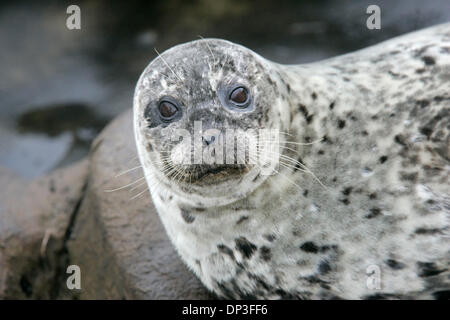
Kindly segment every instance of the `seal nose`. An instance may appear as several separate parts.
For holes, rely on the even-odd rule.
[[[208,137],[202,136],[202,140],[204,145],[207,146],[208,146],[214,142],[215,140],[215,136],[212,136]]]

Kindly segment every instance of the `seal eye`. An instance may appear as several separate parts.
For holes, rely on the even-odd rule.
[[[239,105],[243,105],[247,102],[248,98],[248,91],[243,87],[236,87],[230,94],[229,99],[235,104],[239,106]]]
[[[169,121],[173,119],[177,113],[178,112],[178,108],[174,103],[167,101],[161,101],[159,105],[159,111],[161,116],[164,121]]]

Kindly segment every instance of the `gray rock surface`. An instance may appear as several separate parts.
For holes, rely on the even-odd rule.
[[[183,264],[170,242],[154,208],[143,180],[123,189],[107,192],[127,185],[142,177],[142,169],[138,168],[122,175],[116,175],[140,165],[136,155],[132,124],[132,114],[130,109],[113,122],[95,139],[89,158],[71,167],[58,170],[49,175],[30,182],[17,177],[5,170],[0,169],[0,181],[5,188],[0,191],[0,298],[116,299],[204,299],[212,297],[196,277]],[[66,285],[66,268],[70,265],[78,265],[81,270],[81,290],[69,290]]]
[[[68,168],[58,170],[46,176],[30,181],[19,178],[5,169],[0,168],[0,182],[2,186],[0,190],[0,298],[7,299],[23,299],[27,298],[42,299],[58,298],[59,292],[59,286],[65,271],[64,266],[67,262],[67,252],[65,246],[66,239],[82,196],[87,175],[87,161],[82,161]]]

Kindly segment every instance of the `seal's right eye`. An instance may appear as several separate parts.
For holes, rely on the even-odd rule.
[[[229,99],[238,105],[242,105],[246,103],[248,99],[248,94],[247,90],[243,87],[236,87],[230,94]]]
[[[159,103],[159,112],[163,121],[170,121],[174,119],[179,110],[177,106],[173,103],[165,100]]]

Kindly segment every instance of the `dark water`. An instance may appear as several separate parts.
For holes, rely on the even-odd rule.
[[[138,1],[116,2],[84,1],[70,2],[81,7],[81,30],[67,30],[66,25],[66,9],[69,4],[62,1],[12,1],[0,4],[0,163],[27,177],[37,176],[54,168],[68,164],[86,155],[91,141],[107,122],[125,109],[132,107],[133,90],[140,73],[155,56],[154,48],[162,51],[176,44],[204,37],[224,38],[244,45],[272,60],[284,63],[305,63],[353,51],[401,34],[436,24],[450,21],[450,0],[420,0],[370,1],[361,0],[269,1],[230,0],[198,1],[167,0],[163,1]],[[381,30],[368,30],[366,26],[366,7],[375,3],[381,7]]]

